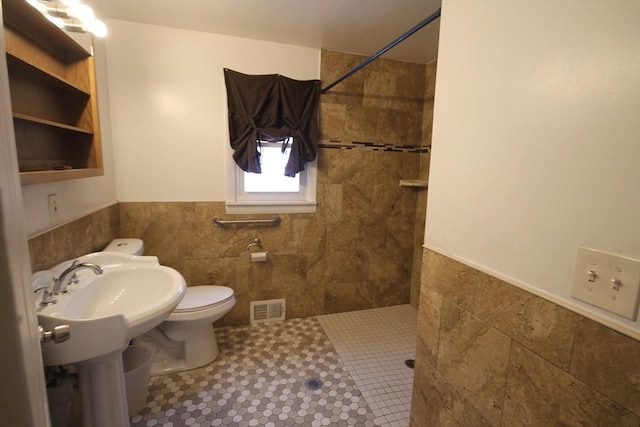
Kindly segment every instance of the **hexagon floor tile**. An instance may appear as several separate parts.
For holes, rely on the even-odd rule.
[[[218,328],[216,332],[220,354],[215,361],[204,367],[188,371],[152,377],[146,407],[131,419],[131,425],[136,427],[149,426],[200,426],[407,426],[411,395],[400,397],[395,409],[403,407],[407,413],[386,418],[380,416],[380,411],[389,412],[382,402],[389,399],[389,394],[373,392],[370,385],[366,387],[367,400],[345,366],[359,369],[352,362],[344,363],[322,326],[330,330],[352,324],[355,331],[373,320],[377,310],[381,310],[381,323],[390,324],[389,316],[397,318],[396,313],[391,313],[388,308],[359,311],[367,320],[359,323],[353,316],[335,319],[332,315],[300,319],[246,326]],[[359,358],[358,347],[367,352],[369,347],[356,342],[349,352],[348,338],[333,331],[330,335],[334,336],[347,358]],[[406,379],[400,379],[405,385],[399,388],[407,388]],[[416,330],[409,320],[409,330]],[[365,359],[369,366],[376,361]],[[358,372],[361,383],[364,375]]]

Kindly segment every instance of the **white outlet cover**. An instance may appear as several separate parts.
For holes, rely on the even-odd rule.
[[[640,260],[629,258],[580,246],[578,248],[574,272],[571,296],[574,298],[616,314],[635,321],[638,314],[638,300],[640,293]],[[618,279],[620,284],[616,290],[614,279]],[[590,275],[590,271],[594,272],[596,276]]]

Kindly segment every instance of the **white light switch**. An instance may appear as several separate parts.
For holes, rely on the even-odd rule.
[[[48,197],[49,217],[50,223],[53,223],[59,216],[59,210],[58,203],[57,194],[49,194]]]
[[[638,313],[638,298],[640,294],[640,260],[620,256],[584,247],[578,247],[571,296],[582,301],[601,308],[629,319],[635,320]]]

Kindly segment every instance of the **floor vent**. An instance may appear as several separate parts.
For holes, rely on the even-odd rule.
[[[251,324],[261,323],[274,321],[285,320],[285,299],[274,299],[276,300],[256,301],[250,302],[250,320]]]

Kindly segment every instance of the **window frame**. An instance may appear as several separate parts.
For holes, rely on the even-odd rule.
[[[299,173],[300,191],[296,193],[292,192],[253,192],[249,193],[244,191],[244,171],[238,167],[232,156],[233,152],[229,146],[227,152],[227,195],[225,205],[226,214],[261,213],[316,213],[317,158],[312,162],[306,163],[305,170]],[[281,143],[273,143],[262,141],[261,145],[271,147],[276,146],[280,147]]]

